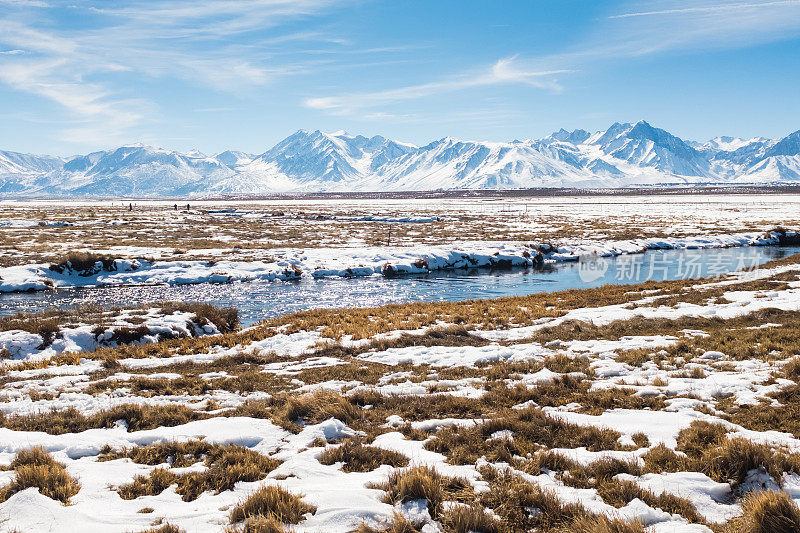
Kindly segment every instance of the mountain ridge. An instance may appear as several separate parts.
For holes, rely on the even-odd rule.
[[[481,142],[445,137],[421,146],[400,142],[377,135],[370,137],[337,132],[299,130],[258,155],[228,149],[210,157],[196,150],[184,153],[136,143],[67,158],[0,151],[0,195],[6,199],[42,196],[107,197],[149,197],[243,195],[286,193],[411,191],[461,189],[594,188],[654,185],[727,184],[775,184],[800,183],[800,129],[780,139],[717,137],[706,142],[686,141],[643,120],[635,123],[614,123],[607,129],[591,133],[585,130],[559,130],[544,138],[501,142]]]

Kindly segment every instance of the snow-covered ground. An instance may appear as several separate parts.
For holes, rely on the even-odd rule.
[[[4,496],[0,508],[5,527],[26,531],[136,532],[167,522],[188,531],[244,530],[244,522],[231,523],[231,510],[263,486],[280,486],[311,506],[302,517],[277,519],[292,531],[351,531],[364,522],[374,528],[403,516],[419,531],[451,530],[448,522],[464,503],[507,526],[544,531],[570,526],[576,507],[566,507],[560,523],[534,491],[543,490],[562,504],[574,503],[591,515],[641,522],[650,532],[708,532],[742,513],[741,500],[749,490],[783,490],[800,503],[800,465],[791,458],[800,451],[800,426],[796,422],[800,313],[800,263],[794,256],[755,271],[714,279],[536,295],[476,304],[412,304],[385,308],[366,316],[357,311],[323,311],[275,319],[236,333],[202,336],[188,334],[179,339],[103,348],[76,342],[56,353],[22,352],[5,368],[0,389],[0,464],[10,465],[18,451],[42,445],[81,485],[65,505],[31,486]],[[156,443],[198,443],[223,451],[238,446],[274,460],[274,466],[250,478],[239,472],[230,486],[207,485],[196,498],[183,496],[186,477],[215,471],[212,454],[179,463],[175,456],[148,462]],[[409,487],[399,489],[395,477],[421,466],[462,481],[458,492],[446,487],[439,503]],[[132,496],[123,487],[160,468],[173,477],[164,485],[148,485]],[[352,451],[331,462],[325,454],[363,444],[375,463],[364,467]],[[734,240],[690,239],[680,245],[748,244],[756,234]],[[363,267],[418,258],[418,252],[405,258],[385,255]],[[0,473],[0,484],[13,487],[19,466]],[[310,251],[300,270],[312,273],[318,257]],[[152,312],[144,321],[184,320]],[[753,453],[730,452],[744,441],[755,447]],[[66,421],[48,413],[77,408]],[[5,331],[0,338],[13,344],[17,333]],[[102,275],[134,275],[142,267]],[[598,252],[622,251],[622,246],[608,244]],[[76,335],[74,327],[63,331],[64,343]],[[716,432],[714,438],[696,437],[703,432]],[[386,484],[400,496],[387,497]],[[671,453],[671,462],[657,457]]]
[[[198,201],[180,205],[176,211],[172,202],[136,202],[129,211],[130,203],[77,201],[31,202],[0,201],[0,266],[8,266],[61,261],[69,252],[84,251],[129,259],[271,261],[276,250],[353,249],[384,247],[444,246],[453,249],[477,242],[500,243],[551,243],[558,246],[575,246],[606,241],[628,241],[646,238],[672,239],[698,236],[763,232],[779,225],[792,229],[800,227],[800,195],[686,195],[664,196],[639,194],[632,196],[523,197],[412,199],[297,199],[227,202]]]

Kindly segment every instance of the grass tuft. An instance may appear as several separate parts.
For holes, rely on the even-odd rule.
[[[461,505],[455,505],[446,510],[442,513],[441,520],[442,525],[445,531],[455,533],[468,533],[472,532],[489,533],[501,533],[507,531],[502,522],[496,518],[480,505],[475,504],[471,506]]]
[[[389,465],[393,467],[404,467],[408,465],[407,457],[397,452],[371,446],[366,446],[356,440],[347,440],[340,445],[327,448],[319,457],[319,463],[326,465],[331,465],[339,462],[344,463],[341,469],[345,472],[370,472],[383,465]]]
[[[419,530],[412,524],[401,514],[399,512],[395,512],[391,520],[387,523],[376,526],[372,526],[362,522],[354,533],[419,533]]]
[[[720,444],[723,441],[728,430],[725,426],[705,421],[693,421],[689,427],[681,430],[677,437],[677,450],[682,451],[691,457],[700,457],[707,448]]]
[[[377,487],[386,491],[384,502],[395,504],[420,499],[427,500],[429,512],[435,519],[441,515],[443,501],[448,500],[474,501],[471,485],[466,480],[443,476],[430,466],[415,466],[407,469],[397,470],[391,473],[386,483]]]
[[[217,494],[227,490],[232,490],[237,482],[252,482],[262,479],[279,465],[277,461],[247,448],[233,445],[225,446],[211,445],[202,452],[205,457],[206,470],[189,472],[177,475],[163,468],[156,468],[147,476],[137,475],[131,483],[119,487],[118,492],[123,499],[132,499],[145,495],[157,495],[173,484],[177,484],[176,492],[181,495],[184,501],[194,501],[205,491],[213,491]],[[195,461],[196,456],[185,454],[179,456],[175,449],[199,453],[202,444],[200,440],[197,444],[186,443],[183,449],[180,444],[171,443],[162,445],[153,445],[153,451],[145,449],[137,452],[136,449],[125,452],[130,458],[138,458],[150,464],[162,464],[161,458],[180,457],[171,466],[187,466]]]
[[[724,528],[724,533],[794,533],[800,530],[800,509],[785,492],[758,491],[747,494],[742,503],[743,515],[734,519]]]
[[[295,495],[277,486],[266,486],[251,494],[246,500],[239,504],[231,511],[230,518],[231,523],[242,522],[249,518],[264,517],[270,517],[279,522],[291,524],[297,524],[303,520],[305,514],[312,514],[316,513],[316,507],[302,501],[302,496]]]
[[[6,416],[0,413],[0,426],[17,431],[39,431],[56,435],[68,433],[78,433],[89,429],[114,427],[121,421],[126,425],[129,431],[134,431],[176,426],[207,417],[183,405],[171,404],[167,405],[121,404],[110,409],[87,416],[72,408],[28,415]]]
[[[77,494],[80,489],[80,483],[68,474],[64,465],[56,461],[42,448],[33,448],[18,452],[11,464],[15,474],[10,483],[0,491],[0,501],[5,501],[14,494],[31,487],[37,488],[41,494],[55,500],[61,501],[65,505],[69,503],[69,498]]]
[[[185,530],[175,525],[167,523],[158,527],[150,528],[141,532],[142,533],[185,533]]]
[[[662,443],[647,451],[642,457],[645,463],[644,470],[647,473],[668,473],[686,471],[689,467],[690,460],[685,456],[681,456],[671,449]]]
[[[611,519],[604,516],[591,516],[587,515],[575,519],[567,525],[563,526],[556,530],[557,533],[645,533],[647,529],[639,522],[628,522],[617,519]]]

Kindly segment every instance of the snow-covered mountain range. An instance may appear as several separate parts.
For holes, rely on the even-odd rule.
[[[543,139],[505,142],[471,142],[447,137],[420,147],[376,136],[368,137],[300,130],[258,156],[231,150],[210,157],[196,151],[182,153],[138,144],[67,158],[0,151],[0,198],[44,196],[147,197],[249,195],[288,193],[381,191],[416,191],[458,189],[513,189],[547,187],[583,188],[649,185],[720,184],[775,184],[800,183],[800,130],[780,139],[719,137],[706,142],[685,141],[642,120],[636,124],[616,123],[606,130],[597,132],[560,130]]]

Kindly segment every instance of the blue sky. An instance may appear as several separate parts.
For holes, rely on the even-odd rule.
[[[611,122],[645,120],[685,138],[703,140],[719,135],[780,137],[800,128],[800,0],[672,0],[604,2],[568,0],[475,1],[289,0],[94,0],[0,0],[0,149],[67,155],[136,141],[181,150],[197,148],[209,154],[230,148],[259,153],[299,128],[383,135],[419,145],[446,136],[478,140],[505,140],[542,137],[559,128],[605,129]]]

